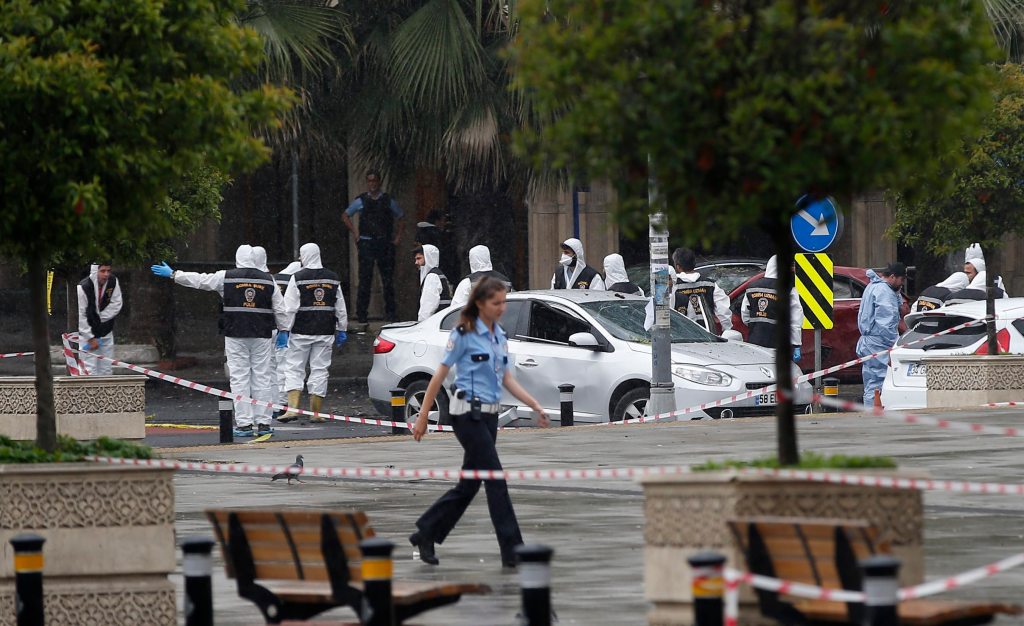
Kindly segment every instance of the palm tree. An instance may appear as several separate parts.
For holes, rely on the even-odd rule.
[[[1008,62],[1019,63],[1024,61],[1024,0],[984,0],[985,9],[992,25],[992,29],[1001,47],[1006,53]]]

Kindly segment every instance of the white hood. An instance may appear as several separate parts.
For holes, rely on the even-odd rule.
[[[255,267],[261,271],[269,273],[269,269],[267,266],[267,254],[265,249],[261,246],[254,246],[252,249],[252,256]]]
[[[253,248],[247,244],[243,244],[237,248],[235,257],[236,267],[239,268],[256,268],[253,258]]]
[[[767,261],[764,277],[772,279],[778,279],[777,255],[774,255]]]
[[[969,262],[973,259],[981,259],[984,263],[984,254],[982,249],[979,243],[974,243],[965,250],[965,263]],[[979,271],[983,271],[980,268]]]
[[[955,272],[946,279],[935,286],[937,287],[950,289],[952,291],[957,291],[966,288],[969,283],[969,279],[966,273],[962,272]]]
[[[430,244],[426,244],[422,246],[425,263],[419,269],[421,285],[429,272],[438,266],[439,262],[439,249],[435,246]]]
[[[625,270],[624,261],[620,254],[614,253],[608,255],[604,258],[603,265],[606,276],[605,284],[608,286],[618,283],[623,283],[630,282]]]
[[[986,271],[980,270],[975,277],[971,281],[967,288],[970,289],[979,289],[983,290],[986,289],[987,273]]]
[[[570,238],[564,241],[562,245],[572,249],[576,257],[576,261],[571,274],[566,282],[566,287],[569,288],[575,283],[585,267],[586,263],[583,246],[582,242],[578,239],[574,238]],[[568,269],[560,267],[557,271],[564,271]]]
[[[490,256],[489,247],[482,245],[478,245],[471,248],[468,254],[469,265],[471,273],[493,270]]]
[[[986,264],[984,260],[980,258],[976,258],[964,262],[971,264],[979,274],[986,272]]]
[[[302,269],[302,264],[298,261],[293,261],[287,266],[279,272],[279,274],[286,275],[291,275]]]
[[[302,268],[313,269],[321,269],[322,267],[320,250],[318,245],[314,243],[307,243],[300,247],[300,260]]]

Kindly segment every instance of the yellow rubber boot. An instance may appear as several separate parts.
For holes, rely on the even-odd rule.
[[[301,390],[291,390],[287,392],[288,402],[288,411],[277,419],[280,422],[289,422],[297,420],[301,414],[293,411],[299,407],[301,392]]]
[[[324,398],[323,396],[314,395],[310,394],[310,408],[314,413],[318,413],[321,411]],[[310,419],[311,422],[321,423],[329,421],[327,417],[314,415]]]

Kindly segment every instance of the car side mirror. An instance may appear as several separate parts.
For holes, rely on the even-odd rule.
[[[721,336],[728,341],[742,342],[743,340],[742,334],[736,330],[730,329],[723,332]]]
[[[591,332],[579,332],[572,334],[569,338],[569,344],[573,346],[594,349],[600,349],[601,347],[596,337]]]

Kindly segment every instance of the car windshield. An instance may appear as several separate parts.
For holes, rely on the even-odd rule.
[[[611,301],[589,302],[580,303],[581,307],[594,317],[609,333],[620,340],[643,343],[651,343],[650,331],[644,329],[647,300],[612,300]],[[671,343],[707,343],[725,341],[709,332],[676,311],[670,311],[671,335]]]
[[[699,271],[716,282],[727,294],[732,292],[735,288],[747,281],[750,278],[763,270],[763,268],[754,264],[725,264],[703,268],[698,268]]]
[[[964,348],[972,345],[984,337],[986,330],[985,325],[981,323],[966,327],[947,334],[920,341],[924,338],[974,320],[968,317],[949,315],[933,315],[920,317],[909,330],[898,340],[897,345],[904,346],[913,342],[917,342],[910,346],[911,349],[927,350]]]

